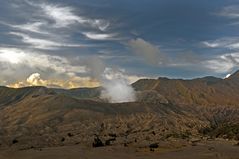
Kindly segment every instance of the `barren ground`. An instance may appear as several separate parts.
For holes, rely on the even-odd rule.
[[[6,150],[2,149],[0,152],[0,159],[61,159],[120,159],[122,158],[125,159],[131,158],[138,159],[148,159],[146,158],[155,159],[161,158],[166,159],[239,159],[239,146],[235,146],[235,142],[222,140],[217,141],[209,141],[197,143],[197,144],[179,148],[175,149],[167,149],[159,147],[152,152],[148,149],[142,149],[130,147],[117,146],[113,146],[94,148],[90,148],[82,147],[77,145],[73,146],[67,146],[46,148],[38,149],[18,150],[14,148]]]

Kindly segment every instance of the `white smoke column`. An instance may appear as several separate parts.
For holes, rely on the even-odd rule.
[[[103,74],[103,80],[102,82],[103,90],[101,94],[101,98],[106,99],[110,102],[113,103],[133,102],[137,99],[136,98],[135,92],[131,85],[130,86],[127,80],[124,76],[123,73],[118,70],[114,70],[109,68],[106,68]]]
[[[110,68],[106,68],[103,63],[99,58],[95,57],[93,57],[88,63],[87,65],[93,77],[98,79],[101,83],[103,89],[101,93],[101,99],[105,99],[111,103],[115,103],[132,102],[136,101],[136,94],[134,90],[130,84],[129,84],[122,71],[115,69]]]
[[[110,102],[113,103],[133,102],[135,101],[135,93],[134,89],[130,86],[129,86],[125,80],[121,79],[117,79],[115,80],[111,80],[106,83],[106,81],[103,85],[103,91],[101,93],[101,98],[106,99]]]

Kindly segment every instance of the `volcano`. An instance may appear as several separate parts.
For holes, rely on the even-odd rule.
[[[57,89],[42,87],[29,87],[16,89],[5,87],[0,87],[0,145],[1,149],[5,149],[12,148],[20,150],[39,149],[52,147],[80,145],[86,147],[95,147],[120,146],[143,149],[156,150],[163,143],[171,149],[194,143],[197,138],[199,141],[211,139],[223,139],[239,141],[239,125],[239,72],[237,72],[226,79],[222,79],[213,77],[207,77],[188,80],[163,78],[153,79],[142,79],[132,84],[137,94],[137,101],[124,103],[109,103],[100,98],[101,87],[95,88]]]

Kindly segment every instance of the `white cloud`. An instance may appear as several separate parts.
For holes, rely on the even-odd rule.
[[[95,78],[87,76],[89,73],[85,65],[87,63],[81,63],[84,65],[77,64],[73,64],[66,58],[53,55],[49,55],[43,54],[39,52],[35,52],[31,50],[25,50],[14,48],[0,48],[0,65],[1,71],[0,84],[8,85],[10,87],[19,87],[40,85],[50,87],[61,87],[65,88],[86,87],[94,87],[100,85],[99,81],[93,79]],[[107,68],[104,73],[106,80],[117,79],[124,79],[121,84],[131,83],[141,78],[146,78],[141,76],[131,75],[126,74],[124,70],[118,70]],[[94,67],[99,68],[98,63],[94,60],[91,62],[97,63]],[[29,73],[32,73],[33,71],[34,73],[29,76]],[[80,73],[83,77],[79,76]],[[42,74],[44,78],[41,77]]]
[[[112,40],[114,36],[114,34],[102,34],[90,32],[86,32],[84,33],[83,33],[87,38],[95,40]]]
[[[39,22],[33,22],[29,23],[31,22],[24,24],[18,25],[6,24],[9,26],[13,28],[19,29],[24,31],[28,31],[42,34],[50,34],[49,32],[44,30],[40,27],[49,25],[47,23],[42,21],[37,21]]]
[[[216,59],[209,60],[205,62],[203,62],[203,64],[204,66],[214,72],[219,73],[223,73],[228,72],[232,70],[234,66],[233,63],[229,62],[231,61],[220,59],[222,58],[218,58]]]
[[[39,5],[43,11],[45,15],[49,18],[53,19],[55,22],[55,27],[59,28],[63,27],[67,27],[74,24],[78,24],[87,25],[98,29],[102,31],[105,31],[110,25],[110,23],[108,21],[100,19],[93,19],[77,15],[74,12],[74,8],[67,6],[65,6],[55,5],[51,4],[44,3]]]
[[[77,16],[76,11],[73,7],[56,4],[48,3],[38,3],[31,1],[26,1],[29,5],[35,8],[37,14],[33,13],[30,17],[28,22],[24,24],[11,24],[4,22],[0,22],[5,25],[9,26],[14,29],[18,29],[20,31],[13,31],[9,34],[15,35],[21,37],[23,42],[30,45],[30,47],[38,49],[44,49],[48,50],[59,49],[59,47],[91,47],[92,45],[71,44],[67,38],[69,37],[68,32],[70,31],[65,28],[70,28],[74,25],[85,28],[89,30],[96,29],[100,32],[104,32],[108,29],[110,25],[109,21],[102,19],[96,19],[78,15]],[[97,31],[93,32],[85,32],[81,31],[87,38],[95,40],[106,40],[111,39],[112,41],[115,34],[102,33],[97,33]],[[57,30],[61,30],[61,34],[58,33]],[[33,33],[39,33],[37,34],[31,34]]]
[[[21,87],[33,85],[41,85],[49,87],[61,87],[65,88],[86,87],[92,87],[99,86],[98,81],[92,80],[91,77],[87,77],[86,67],[80,64],[74,65],[67,59],[63,57],[52,55],[48,55],[37,52],[30,50],[23,50],[15,48],[0,48],[0,70],[1,68],[0,84],[7,85],[11,87]],[[26,80],[26,77],[32,72],[36,72],[38,73],[38,74],[34,74]],[[39,70],[47,79],[42,79],[38,72]],[[83,74],[83,77],[80,77],[79,74]]]
[[[229,45],[227,46],[231,49],[239,49],[239,41],[236,42]],[[239,40],[239,39],[238,38],[238,40]]]
[[[202,62],[202,65],[207,68],[213,71],[213,72],[220,73],[224,73],[231,72],[234,68],[239,66],[239,53],[232,53],[230,54],[226,54],[218,56],[213,59],[205,61]]]
[[[230,5],[232,6],[227,6],[222,9],[218,14],[218,15],[223,16],[230,18],[234,18],[232,19],[237,18],[239,18],[239,5]]]
[[[231,5],[229,6],[225,6],[225,7],[220,10],[222,11],[217,12],[216,15],[220,16],[225,17],[231,20],[232,21],[228,24],[231,25],[239,25],[239,5]]]
[[[29,36],[29,35],[17,32],[11,32],[8,34],[15,35],[21,37],[23,42],[27,44],[29,44],[33,47],[39,49],[58,49],[60,47],[83,47],[87,45],[71,44],[67,44],[60,42],[43,39],[35,38]]]
[[[100,82],[98,80],[94,80],[90,77],[86,77],[70,76],[67,80],[56,78],[58,79],[50,78],[46,79],[42,78],[41,74],[36,72],[31,74],[27,78],[20,81],[10,83],[6,82],[4,82],[8,87],[12,87],[17,88],[29,86],[40,86],[66,88],[88,87],[96,87],[100,86]],[[134,94],[132,94],[133,89],[131,89],[129,85],[127,84],[132,83],[138,80],[146,77],[139,76],[133,75],[128,75],[124,74],[121,72],[112,71],[112,69],[108,68],[107,68],[105,73],[105,78],[107,78],[107,81],[105,81],[104,85],[107,85],[107,89],[114,92],[114,93],[113,97],[108,94],[113,92],[109,92],[105,91],[102,95],[103,98],[107,98],[112,97],[112,98],[108,99],[113,102],[116,102],[133,101],[134,97]],[[121,91],[125,93],[119,95],[115,94],[115,90]],[[0,79],[0,81],[2,84],[3,82]]]
[[[40,6],[46,15],[47,16],[52,19],[55,20],[56,24],[56,27],[67,27],[69,25],[76,23],[85,23],[88,21],[83,18],[79,16],[77,16],[73,13],[73,9],[70,7],[62,7],[57,5],[45,4],[41,4]]]
[[[220,46],[220,44],[218,43],[205,41],[201,43],[203,43],[203,45],[205,45],[207,47],[211,48],[215,48]]]
[[[95,19],[97,20],[93,20],[93,22],[91,22],[92,25],[97,27],[100,29],[98,30],[105,31],[106,31],[110,25],[111,24],[107,21],[105,20]]]
[[[0,61],[7,61],[14,64],[20,63],[26,56],[26,54],[20,51],[16,51],[15,49],[1,48],[0,49]]]
[[[225,48],[235,50],[239,49],[239,37],[226,37],[218,39],[209,41],[203,41],[202,44],[207,47],[212,48]]]
[[[17,88],[29,86],[41,86],[57,88],[69,88],[86,87],[95,87],[99,86],[99,82],[97,81],[92,80],[88,77],[79,77],[69,78],[69,80],[55,79],[43,79],[40,74],[41,73],[33,73],[25,80],[19,82],[13,83],[6,85],[9,87]]]
[[[68,60],[66,58],[58,56],[42,54],[35,52],[24,50],[19,49],[15,48],[0,48],[0,57],[4,57],[2,58],[0,58],[0,61],[15,64],[22,64],[27,65],[31,67],[48,68],[52,69],[58,73],[63,73],[68,74],[72,73],[74,74],[78,72],[78,73],[82,73],[85,72],[85,67],[83,66],[72,66]]]
[[[31,85],[35,86],[40,85],[45,85],[43,84],[47,82],[43,80],[42,80],[39,73],[34,73],[32,74],[28,77],[26,81]]]

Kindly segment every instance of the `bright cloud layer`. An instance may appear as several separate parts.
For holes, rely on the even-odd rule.
[[[79,78],[81,77],[73,77],[68,80],[53,79],[47,80],[43,79],[39,73],[33,73],[25,80],[15,83],[10,84],[7,86],[17,88],[29,86],[42,86],[54,88],[69,88],[86,87],[96,87],[100,86],[100,83],[98,81],[90,79],[89,77]]]

